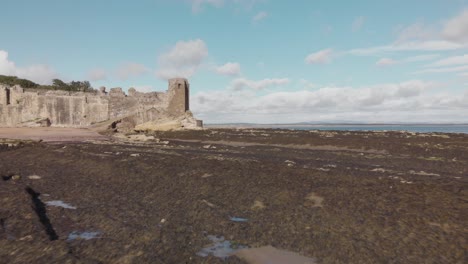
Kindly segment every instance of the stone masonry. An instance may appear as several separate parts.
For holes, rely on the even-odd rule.
[[[174,124],[180,124],[180,128],[195,128],[203,126],[201,121],[194,119],[189,110],[189,84],[186,79],[177,78],[169,80],[169,86],[167,92],[155,92],[145,93],[139,92],[131,87],[126,95],[121,88],[112,88],[108,93],[103,86],[98,92],[91,93],[85,92],[75,92],[27,89],[17,86],[10,87],[0,84],[0,127],[43,126],[68,127],[85,127],[106,122],[125,123],[129,128],[148,123],[156,125],[161,122],[166,122],[170,121]]]

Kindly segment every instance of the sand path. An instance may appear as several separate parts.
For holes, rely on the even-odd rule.
[[[46,142],[81,142],[89,140],[108,140],[109,138],[100,134],[93,130],[84,128],[66,128],[44,127],[29,128],[25,127],[26,128],[0,128],[0,138],[14,139],[31,140],[42,140]]]

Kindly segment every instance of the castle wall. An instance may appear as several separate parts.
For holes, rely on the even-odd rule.
[[[9,87],[9,104],[7,104],[7,93],[6,86],[0,86],[0,126],[30,126],[42,119],[49,119],[52,126],[63,127],[85,127],[97,123],[109,120],[115,120],[124,117],[135,125],[143,123],[167,116],[176,117],[184,115],[188,108],[188,82],[184,79],[169,80],[169,90],[165,93],[158,92],[146,93],[140,93],[131,88],[128,96],[119,88],[112,88],[108,94],[102,91],[98,93],[89,93],[79,92],[73,93],[61,91],[23,90],[20,86]]]

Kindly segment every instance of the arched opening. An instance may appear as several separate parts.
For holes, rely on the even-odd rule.
[[[10,97],[10,89],[7,88],[5,89],[6,93],[6,103],[8,106],[11,102]]]

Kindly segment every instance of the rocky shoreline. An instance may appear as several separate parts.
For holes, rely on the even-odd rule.
[[[285,254],[296,254],[317,263],[463,263],[467,258],[466,206],[468,198],[468,134],[388,132],[302,131],[274,129],[208,129],[197,131],[167,131],[96,138],[87,142],[46,142],[15,140],[0,140],[0,263],[257,263],[237,251],[246,248],[261,248],[272,256],[281,250]]]

